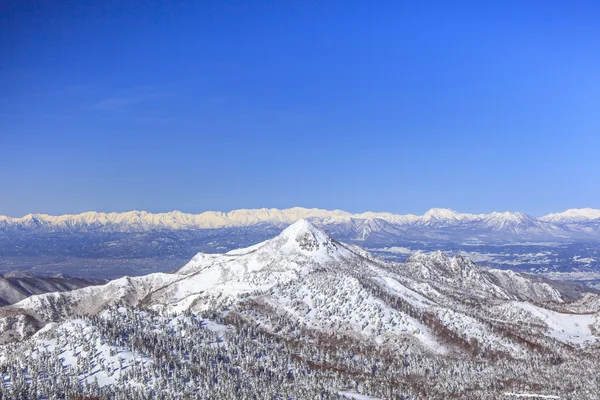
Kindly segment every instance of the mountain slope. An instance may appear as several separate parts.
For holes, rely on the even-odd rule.
[[[336,241],[304,220],[300,220],[283,231],[279,236],[246,249],[237,250],[221,255],[200,253],[174,274],[152,274],[144,276],[120,278],[102,286],[90,287],[68,293],[58,293],[31,297],[4,311],[9,314],[15,311],[24,311],[41,324],[74,315],[94,314],[107,306],[119,304],[167,307],[174,310],[197,309],[207,306],[218,298],[220,303],[228,303],[240,295],[258,290],[265,290],[277,284],[299,279],[316,270],[347,266],[376,267],[377,263],[364,257],[361,251],[344,245]]]
[[[95,286],[69,292],[32,296],[18,303],[0,310],[5,327],[17,325],[19,332],[6,328],[3,340],[10,340],[21,334],[27,335],[45,324],[80,315],[95,315],[109,306],[122,305],[151,308],[172,312],[199,311],[231,306],[245,318],[269,319],[282,314],[309,329],[337,330],[342,328],[353,336],[382,341],[387,337],[401,334],[416,338],[420,347],[436,348],[436,335],[431,331],[451,312],[455,321],[463,321],[454,327],[457,335],[464,335],[467,326],[480,326],[476,338],[482,339],[490,331],[486,327],[491,314],[483,316],[481,307],[472,307],[473,302],[489,301],[494,302],[526,301],[542,304],[551,302],[557,304],[572,300],[573,290],[567,292],[566,286],[513,272],[479,268],[469,260],[459,257],[449,258],[442,253],[416,254],[403,265],[378,260],[360,248],[340,243],[305,220],[299,220],[276,237],[251,247],[222,254],[199,254],[175,273],[122,278],[101,286]],[[266,314],[248,313],[248,304],[271,310]],[[507,340],[498,338],[498,350],[513,352]],[[373,336],[374,325],[378,334]]]
[[[600,298],[593,290],[579,295],[567,285],[511,272],[479,267],[462,256],[449,257],[440,252],[415,254],[402,264],[382,261],[356,246],[343,244],[303,219],[283,230],[278,236],[253,246],[220,254],[199,254],[174,273],[121,278],[102,285],[65,292],[36,295],[0,309],[0,339],[4,342],[26,341],[1,348],[0,368],[8,373],[0,393],[10,398],[29,396],[35,381],[35,394],[44,398],[56,387],[46,377],[62,382],[67,395],[85,394],[113,398],[252,398],[254,393],[281,398],[338,398],[339,393],[359,393],[381,398],[442,398],[487,399],[500,398],[506,392],[522,393],[531,386],[551,395],[565,391],[565,379],[574,384],[566,390],[579,399],[596,395]]]
[[[61,292],[68,291],[92,285],[99,285],[105,283],[105,280],[95,279],[87,279],[66,277],[62,276],[44,277],[26,273],[14,273],[8,274],[0,275],[0,306],[15,303],[33,295],[51,292]]]
[[[498,298],[508,300],[523,300],[537,303],[556,302],[562,302],[570,300],[574,300],[572,292],[549,280],[545,280],[538,277],[502,270],[478,267],[470,260],[458,255],[451,258],[441,252],[436,252],[431,254],[417,253],[409,258],[403,267],[413,279],[419,278],[434,286],[440,291],[450,291],[454,296],[461,291],[465,291],[464,295],[477,298]]]

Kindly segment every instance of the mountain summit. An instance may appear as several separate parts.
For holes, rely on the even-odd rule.
[[[301,219],[285,229],[276,237],[250,247],[231,251],[225,254],[226,258],[218,262],[214,261],[222,258],[222,255],[199,253],[187,264],[177,272],[181,274],[188,274],[192,272],[203,271],[213,268],[217,265],[227,269],[228,273],[256,273],[273,269],[280,271],[279,278],[283,276],[283,271],[298,273],[305,271],[311,266],[344,261],[348,263],[358,260],[361,256],[358,250],[342,244],[331,237],[322,230],[317,228],[307,220]]]
[[[329,253],[333,251],[337,247],[334,243],[333,239],[323,231],[317,228],[305,219],[301,219],[286,228],[279,236],[279,239],[287,239],[285,246],[298,246],[302,251],[311,252],[319,252],[321,251]]]
[[[64,293],[55,293],[30,297],[2,311],[11,317],[22,312],[29,316],[21,322],[29,321],[29,328],[77,315],[98,313],[107,306],[122,304],[130,306],[160,308],[175,312],[208,310],[218,306],[235,306],[241,299],[251,295],[263,299],[270,297],[270,307],[279,307],[297,296],[288,291],[290,287],[296,287],[298,293],[303,293],[310,309],[315,307],[311,299],[327,289],[342,301],[349,301],[352,293],[363,293],[361,303],[353,305],[355,309],[368,308],[364,300],[382,307],[381,293],[395,293],[414,307],[436,303],[440,307],[450,307],[443,298],[456,300],[456,296],[469,298],[563,303],[570,298],[551,282],[508,271],[481,269],[469,260],[459,256],[451,258],[440,252],[414,254],[404,265],[379,260],[359,247],[340,243],[307,220],[301,219],[286,228],[276,237],[246,248],[219,254],[199,253],[175,273],[169,274],[162,273],[117,279],[101,286],[95,286]],[[408,324],[414,328],[421,322],[413,321]],[[412,304],[414,299],[421,299],[418,303]],[[21,329],[23,335],[28,329]],[[396,316],[401,319],[407,316]]]
[[[539,219],[544,221],[562,224],[572,224],[584,222],[596,221],[600,221],[600,210],[596,209],[588,208],[583,208],[581,209],[570,209],[564,212],[560,213],[556,213],[550,214]]]
[[[423,216],[423,220],[426,221],[436,220],[440,221],[449,220],[460,220],[462,215],[453,210],[449,209],[436,208],[432,208],[426,212]]]
[[[401,264],[379,260],[360,248],[337,241],[310,222],[301,218],[275,237],[249,247],[220,254],[199,253],[176,273],[119,278],[106,284],[65,292],[32,296],[0,310],[0,343],[29,339],[0,361],[10,380],[27,386],[24,366],[41,359],[40,369],[51,364],[53,373],[64,379],[65,371],[75,371],[82,380],[98,378],[97,385],[121,387],[127,381],[136,394],[119,398],[150,397],[172,398],[198,397],[194,390],[204,390],[232,374],[239,378],[238,383],[257,391],[256,382],[267,382],[278,367],[284,372],[276,382],[291,383],[284,397],[296,392],[295,398],[339,398],[339,393],[352,387],[358,391],[357,379],[379,379],[379,384],[360,387],[380,398],[401,398],[415,387],[440,391],[436,376],[451,376],[453,384],[462,378],[456,371],[473,373],[462,383],[461,398],[498,398],[509,389],[524,387],[515,375],[497,377],[513,362],[519,375],[524,367],[527,386],[542,381],[547,388],[557,382],[546,378],[547,371],[585,373],[586,394],[596,387],[597,333],[600,329],[600,297],[590,289],[581,294],[567,285],[509,271],[482,268],[462,256],[448,257],[444,252],[417,253]],[[337,390],[324,397],[297,384],[302,379],[341,373],[333,381]],[[471,382],[484,373],[501,382],[491,397],[475,391],[491,386]],[[397,392],[389,382],[415,382],[419,382]],[[190,381],[207,374],[215,378],[205,386]],[[234,384],[231,395],[201,398],[238,398],[240,393]],[[188,372],[190,378],[175,386],[169,383]],[[100,393],[99,388],[86,386],[87,393]],[[593,365],[581,368],[581,360],[592,360]],[[27,379],[54,374],[29,374]],[[177,394],[191,386],[185,397]],[[383,384],[389,392],[378,391]],[[12,393],[10,398],[24,397]]]

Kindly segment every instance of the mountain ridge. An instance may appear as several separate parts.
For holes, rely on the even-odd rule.
[[[300,219],[321,218],[330,221],[354,219],[372,220],[376,219],[399,225],[427,224],[432,222],[456,224],[461,222],[484,221],[490,219],[500,219],[515,223],[523,223],[529,221],[558,224],[586,221],[600,220],[600,211],[591,208],[573,209],[536,218],[517,212],[494,212],[487,214],[479,214],[459,213],[450,209],[432,208],[421,216],[410,214],[398,214],[379,212],[350,213],[342,210],[329,210],[314,208],[293,207],[286,209],[267,208],[255,209],[240,209],[227,212],[207,211],[199,214],[185,213],[176,210],[164,213],[153,213],[137,210],[119,213],[114,212],[108,213],[91,211],[78,214],[67,214],[55,216],[46,214],[31,214],[21,217],[0,216],[0,228],[19,227],[33,229],[48,229],[67,230],[71,228],[87,228],[96,229],[104,227],[120,228],[125,231],[133,231],[153,229],[205,229],[249,226],[265,223],[270,223],[285,226]]]
[[[255,245],[221,254],[199,253],[180,269],[170,274],[160,273],[116,279],[100,286],[92,286],[67,292],[35,295],[0,310],[0,317],[14,318],[15,314],[21,313],[36,322],[29,328],[34,331],[48,322],[56,322],[71,315],[93,315],[107,306],[122,304],[133,306],[158,307],[177,312],[192,310],[201,311],[219,304],[230,306],[242,298],[257,292],[273,295],[275,288],[286,288],[290,285],[301,285],[312,280],[314,285],[322,285],[324,277],[335,280],[344,279],[338,284],[364,285],[373,280],[383,283],[386,290],[391,283],[394,291],[418,293],[412,297],[424,296],[441,305],[435,298],[453,298],[458,293],[464,293],[473,298],[560,304],[575,299],[563,293],[563,287],[552,282],[509,271],[481,268],[459,255],[450,257],[441,252],[414,254],[403,264],[380,260],[356,246],[341,243],[305,220],[299,220],[285,229],[277,236]],[[282,293],[296,298],[286,290]],[[590,288],[586,293],[597,293]]]
[[[79,275],[82,271],[87,276],[115,278],[126,275],[139,275],[139,270],[167,272],[177,268],[199,252],[218,253],[255,244],[275,236],[285,227],[301,219],[306,219],[338,240],[378,251],[396,247],[432,251],[438,249],[455,252],[480,253],[473,255],[480,260],[488,260],[492,266],[532,271],[594,271],[600,268],[600,256],[597,245],[600,241],[600,219],[561,223],[528,216],[522,213],[461,214],[445,209],[432,209],[422,216],[367,212],[358,215],[338,210],[305,209],[300,207],[286,210],[269,209],[249,210],[238,210],[228,213],[205,213],[196,215],[177,212],[154,214],[143,212],[115,213],[109,214],[89,213],[56,217],[31,216],[18,219],[0,219],[0,272],[34,267],[39,271],[55,273],[60,272]],[[106,275],[98,275],[97,265],[109,265]],[[386,253],[387,257],[401,261],[402,257],[392,253]],[[124,270],[116,262],[120,260],[128,260]],[[513,251],[505,252],[505,245],[511,246]],[[583,214],[594,216],[584,209]]]

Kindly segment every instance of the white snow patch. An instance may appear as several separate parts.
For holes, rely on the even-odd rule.
[[[514,302],[513,304],[527,311],[533,316],[544,322],[547,326],[550,336],[559,341],[567,343],[581,344],[596,341],[598,338],[591,333],[590,328],[594,321],[594,314],[565,314],[542,308],[526,302]]]
[[[357,400],[381,400],[381,399],[364,395],[352,392],[338,392],[338,394],[346,398]]]
[[[392,278],[388,277],[377,277],[373,279],[384,284],[389,291],[401,298],[410,304],[414,307],[418,309],[422,309],[428,306],[434,305],[434,303],[425,297],[401,284],[396,280]]]
[[[413,253],[414,252],[410,249],[406,247],[392,246],[394,247],[389,247],[378,249],[373,249],[376,250],[383,251],[398,254],[405,254],[409,255]]]
[[[550,399],[560,399],[560,396],[529,393],[515,393],[507,392],[503,394],[506,396],[511,396],[519,398],[531,398]]]

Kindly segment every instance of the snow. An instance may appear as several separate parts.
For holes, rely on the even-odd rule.
[[[202,293],[220,293],[226,296],[232,296],[256,290],[265,290],[275,284],[297,279],[305,275],[317,265],[343,261],[360,260],[361,256],[334,240],[305,220],[299,220],[284,230],[279,236],[251,247],[219,255],[198,254],[187,264],[178,271],[178,275],[185,275],[187,279],[181,279],[172,285],[174,294],[170,301],[179,304],[178,309],[185,308],[195,300],[192,296]]]
[[[276,237],[253,246],[223,254],[198,254],[176,273],[121,278],[101,286],[31,297],[13,309],[29,311],[42,321],[77,318],[77,314],[99,315],[100,319],[115,317],[114,309],[101,311],[108,305],[123,304],[129,306],[117,310],[119,315],[131,312],[136,316],[146,311],[127,309],[141,305],[158,309],[165,313],[156,313],[156,321],[169,314],[167,334],[186,339],[193,335],[188,323],[194,314],[183,311],[198,311],[206,303],[213,302],[211,311],[227,309],[245,319],[252,326],[282,335],[289,334],[304,339],[307,332],[358,339],[403,354],[419,353],[454,354],[465,350],[465,345],[481,351],[502,351],[522,359],[531,354],[526,345],[496,327],[499,322],[519,335],[524,334],[535,344],[557,346],[549,337],[566,343],[585,344],[596,340],[589,327],[599,314],[569,314],[549,310],[518,299],[525,297],[537,302],[550,301],[562,310],[569,309],[553,286],[513,272],[480,268],[460,255],[449,257],[442,252],[416,253],[403,265],[376,260],[364,250],[337,242],[307,220],[302,218],[285,229]],[[116,367],[123,358],[124,367],[152,362],[143,356],[105,342],[82,319],[72,319],[61,325],[48,324],[31,339],[49,352],[57,347],[65,367],[76,366],[88,340],[94,346],[94,363],[103,363],[102,368],[93,368],[80,378],[90,382],[97,379],[100,386],[118,384],[120,373]],[[195,319],[215,337],[226,337],[231,328],[216,322]],[[342,391],[338,395],[355,399],[374,399],[351,391]],[[75,337],[77,345],[67,346],[64,337]],[[530,397],[538,395],[523,393],[507,393],[519,397]],[[208,346],[228,346],[215,339]],[[161,326],[152,324],[148,330],[155,333]],[[594,298],[589,298],[585,303],[594,306]]]
[[[387,346],[403,341],[432,353],[444,353],[453,349],[440,345],[440,340],[419,316],[425,312],[466,341],[475,340],[486,348],[505,351],[516,357],[523,357],[526,351],[522,345],[490,328],[490,321],[508,322],[514,314],[527,324],[534,322],[534,334],[545,335],[567,343],[587,343],[595,340],[588,326],[594,323],[592,314],[579,315],[558,313],[518,300],[562,302],[560,293],[548,283],[535,281],[514,272],[480,268],[460,255],[449,257],[442,252],[416,253],[402,265],[377,260],[363,250],[337,242],[307,220],[301,219],[285,229],[276,237],[253,246],[224,254],[198,254],[176,273],[120,278],[102,286],[95,286],[69,292],[33,296],[15,305],[14,310],[28,310],[41,322],[56,321],[83,314],[96,315],[109,305],[123,304],[133,307],[142,304],[155,310],[178,313],[227,307],[241,313],[254,308],[253,304],[268,306],[268,316],[285,316],[301,326],[329,334],[336,331]],[[248,312],[247,317],[258,324],[269,325],[269,320],[265,314]],[[485,310],[461,303],[459,298],[480,303]],[[221,331],[228,328],[208,323],[208,330]],[[40,335],[53,328],[49,325]]]
[[[529,224],[533,221],[543,223],[574,223],[600,219],[600,210],[588,208],[568,210],[562,213],[549,214],[536,220],[520,212],[494,212],[490,214],[477,214],[459,213],[451,209],[432,208],[422,216],[367,212],[354,214],[339,210],[310,209],[299,207],[286,209],[245,209],[233,210],[227,213],[210,211],[199,214],[190,214],[177,211],[156,214],[137,210],[120,213],[104,213],[91,211],[79,214],[68,214],[57,216],[42,214],[30,214],[19,218],[0,216],[0,227],[11,226],[40,229],[61,230],[75,230],[102,229],[126,232],[145,231],[155,229],[204,229],[249,226],[262,223],[269,223],[279,226],[285,226],[302,219],[320,219],[327,224],[336,223],[343,223],[353,219],[369,221],[378,220],[401,226],[409,226],[417,224],[429,225],[443,223],[452,225],[460,223],[483,222],[488,225],[500,227],[507,224]]]
[[[505,231],[517,234],[535,233],[540,234],[544,234],[550,236],[560,236],[564,234],[562,230],[556,226],[544,221],[537,220],[525,214],[518,212],[494,212],[484,216],[479,222],[481,228],[486,228],[495,231]]]
[[[575,262],[589,265],[597,261],[595,258],[589,257],[573,256],[573,261]]]
[[[534,317],[543,322],[547,327],[549,335],[559,341],[566,343],[581,344],[596,341],[598,338],[591,333],[590,327],[594,322],[594,314],[566,314],[542,308],[527,302],[515,302],[514,305],[528,312]]]
[[[57,337],[49,340],[39,340],[37,348],[44,351],[51,352],[61,343],[60,338],[63,336],[69,338],[75,335],[81,335],[90,339],[95,338],[95,341],[88,343],[96,347],[92,358],[95,364],[102,363],[102,367],[96,365],[89,374],[79,377],[90,383],[96,379],[100,387],[110,385],[116,384],[121,373],[125,370],[133,363],[138,363],[147,364],[153,362],[150,358],[119,347],[110,345],[102,341],[100,337],[96,337],[93,334],[95,328],[89,325],[84,321],[80,319],[74,319],[70,321],[62,324],[57,329]],[[59,347],[60,357],[65,368],[76,366],[78,357],[84,357],[88,354],[81,346],[73,347],[66,345],[63,347]],[[38,356],[34,351],[30,356],[34,358]],[[108,373],[108,366],[114,373]],[[118,367],[122,364],[122,368]]]
[[[433,353],[444,353],[445,349],[437,341],[427,326],[407,314],[390,307],[383,301],[364,288],[358,279],[340,274],[313,274],[293,284],[274,288],[269,294],[259,297],[260,301],[278,310],[284,315],[311,329],[329,333],[336,331],[343,332],[382,344],[390,340],[394,341],[399,337],[411,337],[422,347]]]
[[[410,249],[405,247],[394,246],[392,247],[383,248],[379,249],[374,249],[376,250],[394,253],[399,254],[404,254],[409,255],[413,253],[414,252]]]
[[[528,216],[523,213],[517,212],[493,212],[488,215],[486,219],[499,221],[501,222],[522,223],[527,222],[533,218]]]
[[[583,208],[581,209],[570,209],[565,211],[561,213],[555,213],[549,214],[540,218],[540,220],[557,223],[574,223],[587,221],[600,219],[600,210],[596,209],[588,208]]]
[[[222,303],[232,302],[241,294],[259,290],[266,290],[274,285],[299,279],[315,269],[328,265],[352,265],[366,262],[363,251],[357,252],[334,240],[305,220],[300,220],[287,228],[278,236],[247,249],[223,254],[198,254],[187,264],[174,274],[159,273],[136,277],[124,277],[99,286],[92,286],[64,293],[52,293],[30,297],[16,304],[16,309],[30,309],[43,320],[51,320],[55,314],[57,304],[64,304],[57,310],[65,314],[60,317],[76,314],[95,314],[105,307],[123,301],[134,307],[144,300],[150,305],[162,305],[179,312],[195,307],[202,309],[202,299],[219,298]]]
[[[91,211],[79,214],[69,214],[58,216],[53,216],[45,214],[29,214],[20,218],[0,216],[0,224],[35,227],[40,225],[63,229],[82,228],[91,228],[98,226],[118,228],[117,230],[126,231],[149,230],[157,228],[180,229],[200,229],[219,228],[237,226],[247,226],[268,221],[280,225],[287,225],[300,219],[329,217],[342,218],[353,214],[338,210],[309,209],[298,207],[283,210],[262,208],[250,210],[244,209],[234,210],[227,213],[210,211],[199,214],[189,214],[176,211],[155,214],[144,211],[132,211],[120,213],[104,213]]]
[[[53,322],[50,322],[43,327],[33,335],[33,338],[35,338],[45,333],[50,331],[57,326],[57,324]]]
[[[338,394],[346,398],[357,400],[381,400],[381,399],[364,395],[348,391],[343,391],[345,392],[339,392]]]
[[[421,217],[420,217],[418,222],[427,225],[433,224],[434,225],[445,225],[443,224],[453,225],[457,224],[476,220],[481,218],[482,215],[467,214],[459,213],[453,210],[449,209],[433,208],[428,211]]]
[[[207,320],[204,325],[205,328],[211,331],[216,332],[223,332],[232,328],[225,325],[219,324],[211,320]]]
[[[390,291],[400,297],[407,302],[417,309],[422,309],[435,304],[431,301],[425,297],[418,293],[404,286],[394,279],[389,277],[378,277],[374,279],[381,282],[390,290]]]
[[[506,396],[511,396],[519,398],[529,398],[548,399],[560,399],[560,396],[529,393],[517,393],[507,392],[503,394]]]
[[[467,340],[474,339],[482,346],[491,349],[504,351],[516,358],[521,358],[526,354],[523,346],[517,342],[509,340],[491,330],[487,324],[481,322],[473,317],[454,310],[438,308],[435,313],[444,326],[450,330],[457,333]]]

